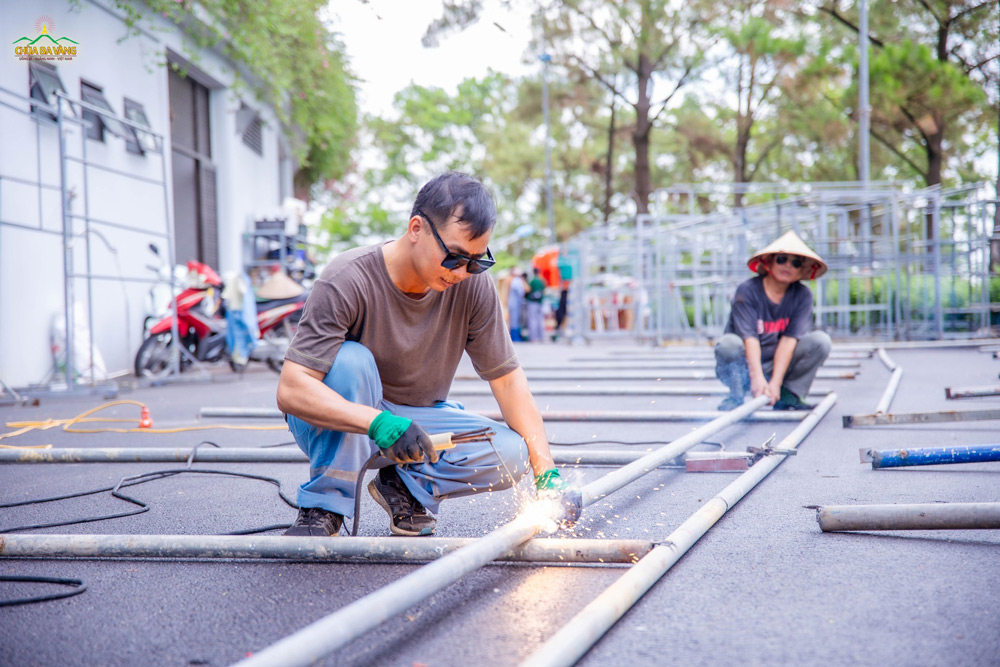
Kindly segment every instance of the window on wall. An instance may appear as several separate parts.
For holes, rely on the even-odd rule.
[[[244,103],[241,103],[241,107],[236,116],[237,131],[241,136],[243,143],[255,153],[261,157],[263,153],[262,128],[262,121],[258,113]]]
[[[29,93],[30,97],[54,108],[58,105],[58,100],[56,96],[57,91],[65,94],[65,89],[60,78],[56,67],[45,62],[31,60],[29,64]],[[32,105],[31,112],[35,114],[56,120],[56,115],[36,105]],[[76,116],[71,105],[64,105],[64,112]]]
[[[125,137],[127,151],[141,155],[150,152],[160,152],[160,147],[158,141],[152,134],[130,126],[124,126],[129,135]],[[143,106],[144,105],[124,97],[124,115],[126,119],[149,129],[150,125]]]
[[[104,134],[106,130],[124,139],[128,138],[128,129],[118,121],[114,111],[104,96],[101,88],[88,82],[81,80],[81,101],[104,111],[99,112],[83,107],[82,118],[90,123],[87,129],[87,137],[102,142],[104,141]]]

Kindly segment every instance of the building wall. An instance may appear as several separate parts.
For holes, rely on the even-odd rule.
[[[127,151],[123,140],[106,132],[104,144],[84,137],[81,125],[64,122],[65,160],[61,160],[57,127],[15,110],[28,111],[29,103],[0,90],[0,380],[17,387],[45,381],[53,365],[50,342],[54,319],[61,318],[65,302],[64,255],[71,257],[73,273],[94,273],[91,281],[81,276],[69,281],[69,290],[84,318],[93,317],[93,338],[110,374],[128,372],[141,340],[144,303],[153,274],[146,266],[157,262],[147,248],[150,241],[167,250],[166,230],[172,227],[170,126],[166,58],[182,59],[190,53],[182,33],[162,19],[156,29],[122,40],[128,30],[110,3],[92,0],[74,6],[65,1],[39,0],[30,3],[0,2],[0,45],[0,88],[25,97],[29,95],[28,62],[15,57],[13,42],[23,36],[37,37],[36,20],[50,20],[54,37],[68,37],[78,43],[75,58],[53,61],[68,96],[79,100],[81,78],[100,87],[115,112],[122,116],[126,97],[143,105],[153,131],[165,136],[164,152],[136,155]],[[236,115],[242,100],[234,91],[230,65],[217,55],[207,51],[196,56],[188,74],[209,87],[212,157],[216,168],[220,274],[242,268],[242,233],[252,228],[252,219],[275,214],[288,187],[288,165],[279,161],[278,123],[269,109],[242,93],[243,101],[259,112],[264,122],[262,157],[245,146],[237,132]],[[74,215],[91,217],[89,235],[83,218],[74,218],[71,252],[64,253],[60,174],[64,167],[68,209]],[[84,159],[97,165],[137,176],[136,180],[93,166],[84,170],[78,160]],[[43,190],[19,180],[45,183]]]

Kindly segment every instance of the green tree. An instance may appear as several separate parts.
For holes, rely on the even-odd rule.
[[[710,3],[700,1],[678,4],[663,0],[627,0],[611,3],[604,0],[540,0],[536,17],[541,33],[537,50],[552,49],[552,61],[566,70],[572,79],[577,73],[597,81],[620,103],[631,110],[634,182],[631,194],[639,213],[647,213],[653,188],[650,150],[651,132],[665,117],[667,109],[677,93],[690,81],[702,62],[708,39],[699,26],[707,19]],[[666,94],[657,95],[656,84],[665,84]]]
[[[871,10],[869,34],[872,51],[870,61],[870,79],[872,114],[872,137],[894,154],[906,171],[918,176],[928,185],[942,184],[948,171],[948,156],[959,162],[969,156],[967,139],[996,118],[996,111],[990,112],[985,90],[998,86],[998,19],[995,0],[902,0],[895,2],[870,3]],[[851,53],[858,34],[857,10],[853,2],[848,9],[838,0],[828,0],[818,5],[818,16],[827,26],[836,24],[846,28],[843,34],[851,39],[844,48]],[[857,91],[853,87],[847,91],[848,100],[857,100]]]
[[[348,168],[357,129],[357,112],[353,77],[345,66],[343,46],[317,15],[326,4],[320,0],[283,0],[275,2],[257,2],[246,0],[115,0],[115,6],[124,13],[132,34],[137,34],[150,15],[162,15],[176,24],[190,39],[195,48],[186,50],[185,56],[197,64],[201,49],[216,48],[236,65],[236,84],[251,89],[260,101],[273,107],[291,142],[299,164],[295,183],[301,192],[316,182],[342,177]]]

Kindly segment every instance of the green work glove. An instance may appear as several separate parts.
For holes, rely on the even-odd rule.
[[[388,411],[383,411],[374,419],[369,428],[368,435],[382,451],[383,456],[397,463],[414,463],[423,461],[426,457],[432,464],[438,461],[439,456],[427,432],[412,420],[394,415]]]
[[[538,491],[559,491],[565,488],[567,484],[561,477],[558,468],[552,468],[534,477],[535,486]]]

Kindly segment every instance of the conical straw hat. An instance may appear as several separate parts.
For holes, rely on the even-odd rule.
[[[748,261],[748,266],[751,271],[761,274],[767,273],[762,259],[766,256],[779,254],[798,255],[813,260],[812,268],[806,279],[812,280],[818,278],[827,272],[827,266],[823,259],[812,250],[792,231],[788,231],[779,238],[752,256]]]

